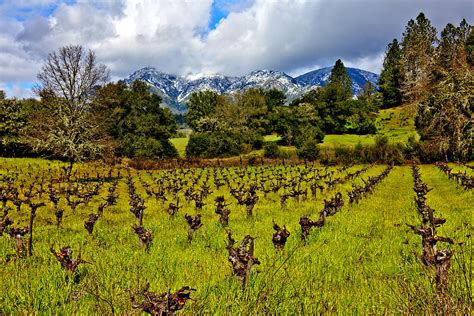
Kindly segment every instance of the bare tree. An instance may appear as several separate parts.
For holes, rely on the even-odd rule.
[[[82,46],[71,46],[63,47],[49,54],[45,60],[41,70],[37,76],[41,84],[36,89],[36,93],[41,97],[42,109],[33,115],[30,120],[31,127],[26,135],[26,139],[35,151],[50,154],[55,157],[64,159],[70,162],[68,173],[72,170],[72,163],[89,159],[94,159],[101,156],[111,144],[103,126],[103,121],[92,101],[96,89],[107,81],[109,77],[109,72],[106,66],[97,63],[95,53],[89,50],[86,54]]]
[[[56,96],[62,98],[71,109],[76,110],[83,110],[86,105],[90,102],[95,88],[106,83],[109,78],[109,71],[105,65],[97,63],[95,53],[90,50],[86,53],[82,46],[69,45],[59,48],[57,52],[50,53],[46,59],[37,77],[41,84],[36,91],[45,90],[50,91]]]

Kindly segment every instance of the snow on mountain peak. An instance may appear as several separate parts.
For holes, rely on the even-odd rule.
[[[142,80],[146,82],[150,85],[152,91],[162,96],[164,103],[174,112],[180,113],[186,111],[186,101],[193,92],[198,91],[209,90],[217,92],[221,94],[228,94],[252,88],[262,88],[266,90],[274,88],[280,90],[285,93],[289,101],[300,96],[315,87],[324,86],[327,82],[333,67],[327,67],[309,72],[294,78],[283,72],[267,69],[254,71],[241,77],[231,77],[216,73],[207,73],[189,74],[184,77],[164,73],[158,70],[153,67],[147,66],[131,74],[125,81],[128,85],[135,80]],[[370,82],[376,86],[378,82],[378,75],[367,71],[353,68],[347,68],[348,73],[351,77],[353,82],[352,90],[355,95],[359,94],[362,90],[366,82]]]

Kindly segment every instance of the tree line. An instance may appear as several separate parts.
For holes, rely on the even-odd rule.
[[[127,157],[141,159],[162,159],[175,158],[179,155],[169,139],[176,134],[178,126],[176,118],[169,109],[163,107],[161,97],[151,92],[148,85],[140,80],[128,85],[122,81],[107,83],[109,77],[107,68],[97,62],[94,52],[85,50],[80,46],[67,46],[49,54],[37,76],[40,83],[35,89],[38,99],[7,99],[3,91],[0,97],[0,153],[5,156],[44,156],[65,160],[71,163],[107,157]],[[325,133],[341,133],[346,132],[375,133],[375,114],[378,108],[372,97],[373,90],[367,90],[359,99],[353,99],[351,91],[351,80],[342,62],[338,59],[326,87],[311,91],[287,105],[286,95],[278,90],[251,89],[230,95],[221,95],[212,91],[201,91],[191,94],[188,103],[188,110],[184,117],[185,122],[193,131],[186,152],[187,157],[213,158],[238,155],[262,148],[264,135],[275,133],[281,136],[281,144],[311,150],[324,138]]]
[[[287,99],[283,92],[276,90],[251,89],[231,95],[220,95],[216,92],[210,91],[202,91],[191,94],[188,104],[188,110],[185,115],[185,119],[188,125],[193,131],[186,152],[186,156],[209,158],[214,157],[233,156],[249,152],[253,149],[261,149],[263,145],[263,135],[276,134],[282,139],[278,143],[287,146],[296,146],[303,156],[308,154],[306,149],[310,150],[323,140],[326,133],[347,133],[368,134],[376,132],[375,120],[379,106],[376,96],[375,88],[368,83],[359,98],[354,98],[352,94],[352,81],[342,61],[338,59],[334,66],[327,85],[310,91],[299,98],[293,100],[287,106]]]
[[[449,22],[442,31],[439,38],[435,28],[424,14],[420,13],[415,20],[411,19],[407,24],[401,40],[394,39],[387,47],[379,84],[383,107],[397,106],[406,103],[415,104],[417,109],[416,120],[416,128],[421,137],[421,146],[420,150],[432,160],[464,160],[473,158],[474,77],[473,73],[474,59],[474,29],[464,18],[457,27]]]
[[[278,157],[279,148],[275,142],[264,142],[264,135],[279,134],[279,145],[295,146],[300,158],[313,159],[319,157],[318,145],[326,134],[368,134],[376,132],[375,116],[379,109],[412,103],[416,105],[416,127],[421,139],[420,143],[410,142],[409,157],[421,157],[425,160],[464,160],[473,158],[474,40],[474,29],[463,19],[458,27],[448,23],[439,35],[424,14],[420,13],[416,19],[408,22],[400,42],[395,38],[387,47],[378,89],[367,83],[359,97],[353,97],[351,90],[352,82],[342,61],[336,61],[326,86],[311,90],[297,99],[289,101],[283,92],[276,90],[251,89],[230,95],[221,95],[212,91],[193,92],[187,103],[188,112],[178,120],[187,124],[192,130],[185,156],[204,158],[234,156],[264,147],[267,157]],[[177,117],[163,106],[161,97],[151,92],[147,83],[138,81],[126,85],[123,81],[109,83],[109,70],[97,61],[95,53],[80,46],[61,47],[47,56],[37,77],[39,83],[34,90],[38,98],[24,99],[7,98],[0,90],[0,155],[5,156],[44,156],[65,160],[71,163],[108,157],[127,157],[141,159],[166,159],[178,157],[177,149],[168,140],[177,133]]]

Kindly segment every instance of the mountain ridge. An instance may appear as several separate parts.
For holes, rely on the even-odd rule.
[[[149,84],[152,91],[160,95],[163,99],[163,103],[175,113],[181,113],[186,111],[186,101],[193,92],[205,90],[211,90],[223,94],[230,94],[252,88],[259,88],[268,89],[275,88],[284,92],[288,99],[290,101],[298,97],[312,89],[326,85],[332,69],[332,67],[327,67],[311,71],[296,77],[293,77],[283,72],[279,71],[266,69],[253,71],[246,75],[239,77],[228,76],[220,74],[212,74],[194,78],[188,75],[188,78],[162,72],[154,68],[148,66],[134,72],[128,77],[124,79],[125,83],[130,84],[136,80],[142,80]],[[354,95],[358,95],[362,90],[366,82],[370,82],[376,86],[379,78],[378,74],[355,68],[346,68],[353,82],[352,89]]]

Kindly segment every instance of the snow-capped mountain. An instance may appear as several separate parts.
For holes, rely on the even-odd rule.
[[[354,68],[346,68],[347,71],[352,80],[352,90],[354,95],[359,95],[363,89],[366,82],[370,82],[376,86],[378,86],[379,75],[374,73]],[[310,85],[323,86],[327,84],[330,75],[333,67],[327,67],[320,69],[316,70],[306,73],[295,78],[296,81],[301,84],[306,86]]]
[[[252,88],[262,88],[266,90],[274,88],[284,92],[288,99],[291,100],[299,96],[303,93],[307,91],[306,85],[299,84],[295,79],[285,73],[271,70],[257,70],[259,71],[254,71],[249,74],[242,77],[235,81],[228,89],[228,93],[231,93]]]
[[[152,67],[145,67],[135,72],[125,79],[125,82],[129,84],[136,80],[142,80],[148,83],[153,91],[163,97],[163,103],[169,107],[172,111],[178,113],[186,111],[186,102],[191,94],[196,91],[210,90],[215,91],[221,94],[229,94],[245,90],[251,88],[262,88],[266,90],[273,88],[280,90],[285,93],[289,101],[300,96],[310,90],[319,86],[323,86],[327,83],[332,67],[323,68],[318,70],[312,71],[294,78],[285,73],[272,70],[260,70],[254,71],[247,75],[240,77],[233,77],[216,74],[206,75],[199,78],[185,78],[161,72]],[[358,95],[367,81],[377,85],[378,79],[378,75],[373,73],[353,68],[346,68],[354,83],[352,87],[354,95]]]

